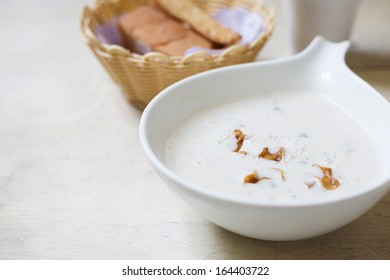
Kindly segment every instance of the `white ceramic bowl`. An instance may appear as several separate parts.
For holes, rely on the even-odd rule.
[[[164,182],[205,217],[214,223],[233,232],[249,237],[267,240],[296,240],[317,236],[339,228],[359,217],[380,200],[390,189],[390,130],[388,124],[390,120],[390,105],[380,94],[350,71],[343,61],[350,42],[332,43],[317,36],[304,51],[289,58],[266,62],[260,62],[228,67],[206,72],[190,77],[171,86],[159,94],[147,107],[142,115],[140,127],[140,137],[145,153]],[[201,188],[195,184],[185,180],[168,168],[164,161],[164,150],[168,138],[176,126],[185,118],[194,112],[231,98],[249,95],[260,90],[264,92],[270,92],[292,90],[321,90],[353,116],[368,132],[381,153],[385,156],[385,175],[381,183],[371,186],[366,190],[329,201],[316,202],[306,201],[301,203],[249,202],[242,198],[231,197],[211,190]]]

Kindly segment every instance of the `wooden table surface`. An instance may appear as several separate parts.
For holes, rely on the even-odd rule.
[[[141,149],[138,137],[138,125],[141,112],[125,102],[120,92],[82,41],[78,21],[84,1],[72,0],[59,2],[46,0],[28,1],[1,1],[0,8],[0,162],[0,259],[386,259],[390,259],[390,194],[358,220],[332,233],[308,240],[289,242],[270,242],[246,238],[229,232],[205,220],[167,188],[152,169]],[[390,5],[388,0],[363,1],[352,39],[360,59],[351,59],[353,69],[390,101],[390,66],[386,61],[390,47],[389,38],[385,33],[368,27],[389,22]],[[283,17],[279,15],[275,34],[260,56],[260,60],[271,59],[288,55],[287,45],[283,31]],[[381,51],[361,56],[367,48]],[[280,8],[279,0],[265,1]]]

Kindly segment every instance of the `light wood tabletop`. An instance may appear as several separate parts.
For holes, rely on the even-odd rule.
[[[79,30],[79,19],[82,6],[87,2],[78,0],[60,1],[39,0],[35,1],[1,1],[0,8],[0,169],[0,259],[385,259],[390,260],[390,193],[363,216],[350,224],[329,234],[308,240],[285,242],[274,242],[251,239],[231,233],[204,219],[170,190],[155,173],[140,147],[138,129],[141,112],[126,102],[119,90],[84,43]],[[390,35],[381,27],[390,24],[390,0],[363,0],[352,36],[352,46],[348,62],[354,71],[390,101]],[[278,12],[277,29],[258,59],[267,60],[289,55],[283,27],[283,15]],[[270,0],[265,2],[280,10],[280,1]]]

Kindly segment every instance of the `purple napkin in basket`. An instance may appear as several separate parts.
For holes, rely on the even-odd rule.
[[[118,20],[118,16],[117,18],[113,18],[110,22],[107,22],[97,27],[96,32],[98,40],[102,43],[107,44],[122,45],[121,42],[121,36],[117,27]]]

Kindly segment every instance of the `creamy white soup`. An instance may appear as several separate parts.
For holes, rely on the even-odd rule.
[[[276,92],[266,95],[262,94],[240,99],[232,99],[192,115],[177,126],[168,141],[165,150],[165,159],[168,167],[181,177],[203,188],[237,197],[245,197],[251,200],[272,201],[313,200],[344,196],[371,186],[383,177],[383,160],[366,131],[342,109],[322,95],[316,94],[292,92]]]

